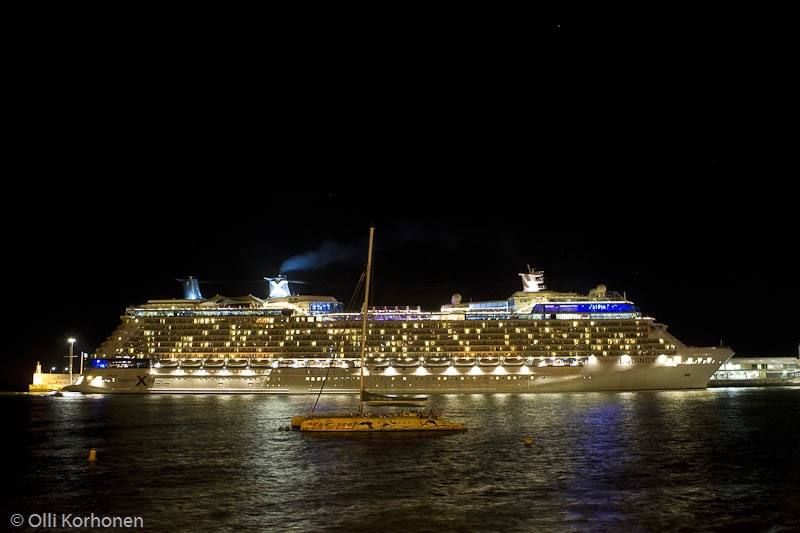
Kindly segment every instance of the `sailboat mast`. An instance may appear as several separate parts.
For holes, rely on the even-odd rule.
[[[370,282],[373,242],[374,227],[370,227],[367,264],[366,271],[365,291],[362,312],[361,358],[359,396],[359,414],[363,414],[364,373],[367,329],[367,320]]]

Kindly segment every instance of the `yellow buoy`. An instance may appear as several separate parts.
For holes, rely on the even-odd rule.
[[[89,453],[88,460],[90,462],[95,462],[96,460],[96,449],[92,448]]]
[[[533,439],[529,437],[527,438],[525,438],[524,443],[527,445],[531,445],[533,443]]]

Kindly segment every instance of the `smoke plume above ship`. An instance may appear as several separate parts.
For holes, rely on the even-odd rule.
[[[300,270],[304,271],[317,270],[323,268],[331,263],[350,262],[357,260],[363,255],[361,245],[344,245],[330,241],[324,241],[317,249],[293,256],[284,261],[281,266],[279,271],[282,275],[291,272]]]
[[[406,249],[410,246],[424,244],[427,249],[448,250],[456,253],[462,248],[464,237],[457,228],[442,227],[426,228],[418,224],[409,223],[385,233],[380,240],[375,242],[375,249]],[[296,271],[309,271],[321,269],[333,263],[344,263],[354,265],[363,264],[363,258],[366,254],[366,242],[343,244],[328,240],[322,243],[314,249],[288,258],[282,264],[279,271],[281,275]],[[490,236],[473,233],[470,238],[479,242],[487,242],[502,243],[503,236],[492,235]]]

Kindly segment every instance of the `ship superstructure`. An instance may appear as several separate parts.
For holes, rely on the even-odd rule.
[[[463,302],[457,293],[436,312],[415,308],[370,308],[367,315],[365,389],[378,393],[543,392],[612,390],[691,389],[706,388],[709,377],[734,354],[729,347],[687,347],[623,296],[600,285],[585,294],[546,290],[543,272],[529,269],[521,275],[523,289],[502,300]],[[292,295],[285,277],[270,278],[270,298],[252,296],[201,298],[199,288],[190,282],[184,299],[153,300],[127,308],[118,327],[94,353],[81,377],[71,389],[86,392],[295,393],[359,393],[362,333],[362,313],[345,312],[343,304],[331,296]]]

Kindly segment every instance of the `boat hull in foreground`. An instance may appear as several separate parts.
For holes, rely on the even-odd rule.
[[[467,431],[467,426],[461,423],[445,420],[437,415],[428,416],[417,413],[399,413],[401,414],[379,416],[379,415],[348,416],[344,417],[338,416],[329,417],[316,416],[305,419],[300,424],[300,431],[312,433],[355,433],[378,432],[412,432],[416,431],[429,432],[450,432]]]

